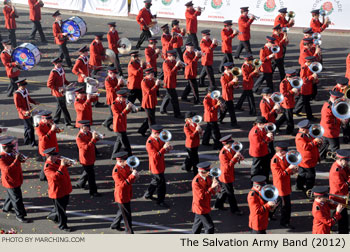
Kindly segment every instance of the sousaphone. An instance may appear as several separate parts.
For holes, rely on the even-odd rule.
[[[120,54],[127,54],[131,51],[132,45],[130,40],[126,38],[121,38],[118,42],[118,50]]]

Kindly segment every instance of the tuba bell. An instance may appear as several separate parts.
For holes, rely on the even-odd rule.
[[[302,78],[298,77],[295,77],[290,80],[289,81],[292,87],[295,88],[300,89],[302,87],[303,83],[303,82]]]
[[[314,73],[318,74],[322,71],[322,67],[323,68],[321,63],[317,62],[313,62],[308,66],[311,72]]]
[[[271,122],[269,124],[268,122],[265,126],[266,131],[267,131],[272,133],[276,131],[276,129],[277,129],[275,124]]]
[[[268,201],[272,201],[276,202],[277,199],[279,195],[279,191],[278,190],[275,186],[271,184],[266,184],[268,185],[263,186],[260,192],[263,199],[268,202]]]
[[[219,90],[215,90],[211,92],[211,98],[214,99],[219,99],[221,96],[221,92]]]
[[[162,130],[160,133],[160,138],[163,142],[167,142],[171,141],[172,137],[172,135],[170,131],[166,130]]]
[[[243,148],[243,144],[241,142],[237,141],[233,142],[233,143],[231,147],[235,152],[240,152]]]
[[[294,11],[289,11],[288,14],[288,18],[292,19],[293,18],[297,15],[296,14]]]
[[[271,99],[272,99],[274,103],[281,104],[279,103],[283,102],[284,98],[283,94],[279,92],[275,92],[271,95]]]
[[[253,60],[253,65],[255,68],[259,68],[262,64],[262,61],[260,59],[257,59]]]
[[[342,120],[345,120],[350,118],[350,105],[349,100],[348,100],[344,98],[339,98],[333,103],[331,109],[334,116]]]
[[[276,53],[275,54],[280,52],[280,47],[277,45],[275,45],[270,48],[270,49],[272,53]]]
[[[129,156],[126,161],[127,165],[132,168],[135,168],[139,166],[140,165],[140,161],[138,157],[134,156]]]
[[[222,172],[221,172],[220,168],[216,167],[212,167],[210,170],[210,176],[211,176],[215,178],[219,178]]]
[[[302,161],[302,157],[300,153],[296,150],[291,150],[286,153],[286,158],[287,162],[291,165],[296,165],[296,166]]]
[[[309,129],[309,131],[310,135],[314,138],[321,138],[323,136],[324,132],[324,128],[319,124],[312,124]]]
[[[195,115],[192,119],[193,122],[199,124],[202,122],[203,118],[203,117],[199,115]]]
[[[237,67],[233,67],[231,70],[232,74],[235,76],[241,76],[242,75],[242,71],[241,68]]]

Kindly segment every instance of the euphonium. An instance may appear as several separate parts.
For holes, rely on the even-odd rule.
[[[302,157],[300,153],[298,151],[294,150],[291,150],[286,153],[286,159],[288,163],[292,165],[296,165],[296,166],[302,161]]]
[[[262,61],[259,59],[255,59],[254,61],[253,59],[253,64],[255,68],[259,68],[262,64]]]
[[[211,92],[211,98],[214,99],[219,99],[221,96],[221,92],[219,90],[215,90]]]
[[[309,129],[309,131],[310,135],[314,138],[321,138],[323,136],[324,132],[324,128],[319,124],[312,124]]]
[[[302,87],[303,83],[303,82],[302,78],[298,77],[295,77],[290,80],[289,81],[292,87],[295,88],[300,89]]]
[[[279,53],[280,49],[281,48],[277,45],[275,45],[270,48],[270,49],[272,53]]]
[[[232,74],[235,76],[241,76],[242,74],[242,72],[240,68],[238,67],[233,67],[231,70]]]
[[[339,98],[333,103],[331,109],[334,116],[342,120],[345,120],[350,118],[350,105],[349,100],[348,100],[344,98]]]
[[[171,141],[172,137],[172,135],[170,131],[166,130],[163,129],[160,133],[160,138],[163,142],[167,142]]]
[[[288,17],[292,19],[293,18],[297,15],[296,14],[294,11],[289,11],[288,13]]]
[[[129,167],[134,168],[138,167],[140,163],[140,161],[138,157],[134,156],[129,156],[131,157],[128,157],[126,161]]]
[[[277,199],[279,195],[278,189],[273,185],[272,184],[268,184],[264,186],[263,186],[260,192],[263,199],[268,202],[268,201],[272,201],[276,202]]]
[[[203,119],[202,116],[198,115],[195,115],[192,119],[193,122],[199,124],[201,123]]]
[[[243,148],[243,144],[241,142],[237,141],[233,142],[233,143],[231,147],[235,152],[240,152]]]
[[[308,66],[311,72],[314,73],[318,74],[322,71],[322,67],[323,68],[321,63],[317,62],[313,62]]]
[[[221,172],[220,168],[214,167],[213,166],[210,170],[210,176],[214,177],[215,178],[219,178],[222,172]]]
[[[265,127],[266,131],[271,132],[272,133],[276,131],[276,125],[274,123],[270,122],[270,123],[265,124]]]
[[[275,102],[273,103],[281,104],[279,103],[283,102],[284,98],[283,94],[279,92],[275,92],[271,95],[271,99]]]
[[[321,34],[319,33],[313,33],[312,38],[315,40],[320,40],[321,38]]]

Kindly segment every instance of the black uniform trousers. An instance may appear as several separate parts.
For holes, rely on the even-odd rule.
[[[246,41],[239,41],[239,44],[236,50],[235,54],[235,58],[239,58],[241,53],[244,47],[246,51],[246,53],[248,53],[252,54],[250,42],[249,40]]]
[[[15,83],[18,79],[18,77],[12,77],[14,78],[9,78],[10,80],[10,82],[7,89],[7,95],[8,97],[12,97],[13,96],[13,92],[17,90],[18,87],[16,83]]]
[[[291,200],[290,195],[285,195],[287,196],[279,196],[277,202],[278,200],[278,203],[281,208],[281,215],[280,224],[283,225],[290,224],[291,214]],[[276,207],[273,212],[273,213],[269,215],[271,217],[276,211],[278,207]]]
[[[177,89],[174,89],[166,88],[166,94],[164,98],[163,99],[160,109],[161,112],[165,112],[167,111],[167,107],[170,101],[172,103],[174,114],[174,116],[179,116],[181,113],[178,100],[178,96],[176,90]]]
[[[270,162],[271,156],[272,155],[268,154],[262,157],[253,157],[253,161],[251,169],[251,177],[252,177],[256,175],[261,175],[266,176],[266,182],[270,181],[269,180],[270,168]]]
[[[251,234],[266,234],[266,230],[255,230],[251,229]]]
[[[64,58],[68,67],[72,67],[72,64],[71,59],[69,55],[69,52],[67,48],[67,44],[66,40],[63,44],[59,45],[59,56],[62,60]]]
[[[341,218],[338,222],[338,233],[341,234],[349,234],[349,224],[348,209],[346,208],[344,208],[341,213]]]
[[[189,172],[193,166],[193,172],[194,176],[197,175],[198,171],[197,164],[199,163],[198,148],[199,147],[189,148],[186,147],[187,152],[188,154],[185,159],[184,163],[182,165],[182,169],[183,169]]]
[[[7,195],[3,205],[3,211],[10,211],[13,209],[14,209],[16,216],[20,218],[27,216],[27,215],[26,211],[24,207],[22,194],[21,187],[17,187],[15,188],[6,188],[7,192]]]
[[[35,146],[36,145],[34,131],[33,122],[33,118],[31,117],[27,119],[22,119],[24,126],[24,144],[27,145],[32,144],[30,145]]]
[[[224,72],[224,66],[223,66],[226,62],[230,62],[234,63],[233,57],[232,53],[225,53],[222,59],[219,67],[219,71],[220,73]]]
[[[11,44],[13,48],[16,48],[17,47],[16,34],[15,32],[17,31],[14,29],[8,29],[9,35],[9,39],[11,40]]]
[[[143,29],[140,35],[140,37],[137,43],[136,48],[137,49],[139,49],[144,41],[147,40],[152,37],[151,32],[147,29],[148,30],[144,29]]]
[[[151,109],[152,108],[145,108],[145,112],[147,117],[144,121],[143,123],[138,130],[138,133],[145,134],[150,127],[152,125],[156,124],[156,118],[155,114],[156,110],[155,108]]]
[[[150,197],[152,197],[156,190],[157,192],[157,202],[160,203],[164,202],[165,197],[166,193],[166,183],[164,173],[159,173],[161,174],[153,174],[153,176],[149,186],[144,196],[147,198]]]
[[[236,109],[241,109],[243,103],[246,98],[247,98],[249,106],[251,116],[256,114],[256,109],[254,97],[253,92],[252,90],[243,90],[243,91],[236,105]]]
[[[177,48],[173,48],[176,50],[178,58],[183,62],[184,62],[183,57],[183,53],[181,47]]]
[[[209,214],[195,214],[194,222],[192,228],[192,233],[195,234],[200,234],[203,227],[204,225],[205,233],[206,234],[214,234],[214,224]]]
[[[89,192],[92,196],[95,193],[97,193],[97,187],[95,177],[94,163],[93,165],[82,165],[84,170],[82,174],[78,180],[77,183],[78,184],[80,188],[84,188],[87,182],[88,182],[89,186]]]
[[[295,106],[294,111],[297,115],[298,114],[302,111],[303,107],[305,110],[306,116],[307,114],[307,119],[309,119],[309,120],[313,118],[311,104],[310,106],[311,95],[301,95],[298,100]]]
[[[40,181],[47,181],[46,174],[45,176],[44,170],[45,166],[43,165],[41,169],[41,171],[39,177]],[[42,160],[44,163],[45,164],[47,157],[45,156],[41,156]]]
[[[113,229],[115,229],[120,228],[120,224],[122,219],[123,219],[125,227],[125,233],[132,234],[134,234],[134,232],[132,228],[132,218],[130,202],[126,202],[128,203],[117,203],[118,205],[118,211],[116,216],[113,221],[113,222],[110,227]]]
[[[233,100],[226,101],[225,99],[225,109],[224,111],[220,111],[220,115],[219,122],[222,122],[224,119],[226,115],[227,111],[228,111],[230,116],[231,126],[233,126],[237,124],[237,120],[236,118],[234,105]]]
[[[109,104],[109,108],[110,114],[103,123],[105,125],[108,127],[110,127],[113,123],[113,113],[111,109],[111,107]]]
[[[205,145],[209,145],[210,137],[211,136],[212,136],[214,143],[214,148],[222,148],[222,143],[218,140],[220,140],[221,136],[220,130],[217,122],[207,122],[207,125],[204,132],[202,140],[202,144]]]
[[[132,155],[132,151],[131,148],[127,134],[127,132],[115,132],[116,136],[116,140],[114,146],[113,151],[111,156],[113,156],[113,154],[119,152],[122,147],[124,150],[124,151],[128,152],[128,156],[130,156]],[[111,159],[113,159],[112,157]]]
[[[313,92],[311,96],[311,100],[315,100],[316,97],[318,92],[318,85],[315,83],[313,83]]]
[[[236,199],[234,193],[233,183],[221,183],[221,191],[216,200],[215,204],[215,208],[223,208],[224,204],[226,200],[227,199],[230,206],[230,209],[232,213],[233,213],[239,210]]]
[[[119,54],[116,54],[116,61],[117,67],[116,65],[119,74],[122,76],[123,76],[122,68],[120,63]]]
[[[315,167],[309,168],[304,168],[299,166],[298,175],[296,181],[296,185],[297,189],[301,190],[305,190],[306,187],[306,190],[311,189],[314,187],[316,174]]]
[[[39,34],[42,42],[46,42],[46,39],[44,34],[43,31],[41,24],[41,22],[39,21],[31,21],[33,22],[33,26],[31,32],[30,36],[29,34],[29,39],[35,39],[36,32],[38,31]]]
[[[54,207],[51,212],[47,217],[48,219],[58,223],[59,230],[67,227],[67,220],[66,209],[69,202],[69,194],[61,198],[53,199],[52,199],[54,206]]]
[[[205,85],[204,86],[205,80],[205,78],[208,74],[209,80],[209,86],[212,87],[216,87],[216,85],[214,75],[214,71],[212,66],[203,66],[199,77],[199,85],[200,87],[204,87]]]
[[[281,82],[285,77],[285,71],[284,62],[284,58],[278,58],[280,59],[275,59],[274,63],[272,69],[273,67],[273,73],[275,72],[276,68],[278,68],[280,76]]]
[[[186,34],[188,35],[187,38],[186,43],[191,42],[193,43],[194,47],[196,50],[200,50],[200,49],[197,36],[196,33],[189,33],[191,34]]]
[[[140,89],[129,89],[129,94],[128,99],[131,103],[135,103],[136,99],[138,99],[141,105],[142,103],[142,90]]]
[[[199,95],[197,79],[195,78],[193,79],[188,79],[188,81],[183,92],[181,96],[181,99],[187,99],[187,97],[190,93],[192,91],[194,98],[194,103],[199,103]]]
[[[350,142],[350,124],[348,123],[347,122],[344,126],[343,123],[341,126],[343,134],[343,143],[346,144]]]
[[[293,111],[293,108],[289,108],[291,109],[283,109],[283,113],[280,118],[276,121],[276,128],[279,129],[284,122],[287,122],[287,126],[286,133],[289,134],[293,133],[294,129]]]
[[[328,151],[328,147],[330,147],[330,151],[333,152],[337,151],[340,147],[340,143],[339,138],[340,137],[332,138],[323,137],[323,143],[321,147],[320,148],[320,157],[325,158]]]
[[[260,87],[265,80],[268,88],[269,87],[272,91],[274,90],[273,83],[273,74],[271,73],[262,73],[254,83],[253,92],[257,93]]]
[[[66,100],[65,96],[61,96],[63,97],[55,97],[57,104],[57,108],[53,119],[55,123],[55,124],[59,124],[61,116],[62,111],[63,112],[65,123],[65,125],[70,125],[71,123],[71,118],[66,105]]]

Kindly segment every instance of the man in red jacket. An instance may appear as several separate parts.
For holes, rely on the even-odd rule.
[[[54,39],[55,39],[55,45],[56,43],[59,47],[59,56],[63,61],[63,57],[65,59],[68,67],[72,69],[72,64],[67,47],[68,33],[63,33],[62,30],[62,19],[61,14],[58,10],[52,14],[52,16],[55,20],[52,26]]]
[[[231,27],[232,27],[232,20],[227,20],[225,21],[224,22],[224,27],[221,31],[222,49],[221,47],[223,54],[224,52],[224,57],[222,58],[221,63],[219,69],[219,73],[222,73],[224,70],[224,63],[229,62],[235,63],[234,62],[232,54],[232,40],[239,32],[236,30],[233,31]]]
[[[192,118],[196,115],[196,113],[191,111],[187,111],[185,115],[185,119],[184,132],[186,137],[185,146],[186,149],[188,154],[185,159],[181,169],[190,172],[193,166],[193,172],[194,176],[196,176],[198,172],[197,164],[199,163],[198,148],[200,144],[200,138],[203,133],[202,129],[198,123],[193,122]]]
[[[179,20],[175,19],[176,20],[172,20],[171,25],[172,25],[172,29],[171,33],[176,37],[176,41],[173,45],[173,47],[177,52],[177,56],[182,62],[183,60],[183,54],[182,50],[183,42],[183,36],[185,36],[185,31],[182,27],[182,30],[179,26]]]
[[[177,37],[174,33],[170,34],[170,32],[168,24],[164,24],[166,25],[161,26],[163,33],[161,37],[162,51],[162,58],[165,59],[167,58],[167,51],[173,50],[174,46],[174,45],[177,41]]]
[[[302,155],[302,161],[299,165],[298,176],[296,182],[296,189],[299,190],[306,191],[309,189],[313,188],[315,182],[316,172],[315,168],[319,159],[319,153],[318,146],[322,144],[322,139],[318,138],[314,138],[310,136],[309,131],[310,124],[308,120],[303,120],[298,123],[299,131],[297,134],[295,139],[297,151]]]
[[[76,122],[75,127],[78,128],[80,127],[79,121],[84,120],[88,120],[92,126],[93,122],[92,111],[92,107],[91,103],[92,103],[98,100],[96,95],[88,94],[87,95],[84,89],[80,89],[75,92],[76,96],[75,103],[74,101],[74,106],[76,113]]]
[[[10,82],[7,89],[7,97],[11,97],[16,89],[17,88],[16,81],[18,80],[18,76],[20,75],[20,67],[18,63],[12,60],[12,48],[10,40],[6,40],[1,41],[1,43],[4,47],[4,49],[1,53],[1,60],[3,64],[5,67],[7,77],[10,79]],[[25,65],[24,61],[22,65]]]
[[[43,0],[28,0],[29,10],[29,18],[33,23],[33,25],[30,36],[29,37],[30,40],[34,40],[35,38],[36,33],[38,30],[41,40],[41,42],[46,44],[47,43],[48,43],[45,37],[41,24],[40,19],[41,21],[41,9],[44,5],[42,1]]]
[[[95,75],[98,71],[100,71],[102,67],[102,61],[105,57],[105,49],[102,44],[103,34],[99,33],[97,34],[95,34],[95,39],[91,42],[90,47],[90,56],[89,63],[91,66],[93,70],[91,75]]]
[[[198,169],[198,173],[192,181],[192,192],[193,196],[192,205],[192,211],[195,215],[194,222],[192,228],[192,234],[200,234],[204,225],[205,233],[208,234],[214,234],[214,224],[209,214],[211,211],[210,203],[211,201],[211,197],[214,196],[220,187],[219,183],[217,179],[213,179],[209,176],[211,164],[210,162],[202,162],[197,165]]]
[[[18,117],[23,120],[22,121],[24,126],[24,144],[29,145],[30,143],[32,147],[37,146],[37,144],[35,141],[34,131],[33,124],[33,119],[31,113],[31,108],[30,103],[37,105],[41,103],[34,100],[29,96],[29,92],[26,88],[27,83],[25,79],[21,79],[15,82],[18,86],[18,90],[14,93],[14,103],[18,112]]]
[[[154,76],[157,77],[157,60],[161,51],[158,47],[157,49],[157,39],[153,38],[150,38],[148,47],[145,48],[145,59],[147,66],[147,68],[153,68]]]
[[[12,137],[8,137],[0,140],[3,150],[0,154],[0,160],[1,180],[3,187],[5,187],[7,191],[7,195],[4,203],[2,209],[4,213],[16,213],[16,220],[22,223],[27,223],[30,221],[24,217],[28,215],[27,214],[23,202],[21,187],[23,183],[23,175],[22,171],[21,164],[25,162],[21,154],[15,152],[14,149],[15,145],[13,144],[16,139]],[[14,208],[14,211],[11,209]]]
[[[136,49],[139,49],[144,41],[152,37],[151,33],[149,29],[150,28],[149,26],[151,23],[153,21],[151,20],[156,18],[156,15],[152,15],[150,8],[151,8],[152,4],[152,0],[144,0],[145,6],[145,7],[140,10],[136,18],[137,23],[140,25],[140,30],[142,30],[142,32],[136,46]]]
[[[303,46],[301,50],[300,49],[299,63],[301,67],[304,65],[307,60],[306,61],[306,57],[313,56],[317,57],[314,59],[318,61],[319,57],[320,59],[321,50],[319,46],[314,46],[312,37],[305,37],[307,38],[303,38]]]
[[[275,25],[277,26],[273,27],[273,31],[272,38],[273,36],[276,40],[275,41],[275,45],[279,46],[280,50],[279,51],[275,56],[275,60],[273,66],[273,72],[275,72],[276,68],[278,68],[280,76],[281,81],[285,78],[285,74],[284,61],[285,53],[287,46],[289,43],[289,39],[287,33],[283,33],[282,31],[282,27],[279,25]]]
[[[272,91],[271,89],[267,87],[268,88],[263,88],[261,93],[262,97],[260,104],[260,106],[261,116],[265,118],[267,121],[268,122],[275,123],[276,121],[276,119],[280,110],[280,106],[277,102],[275,105],[275,102],[271,99]]]
[[[256,18],[254,16],[248,17],[249,7],[241,7],[241,14],[238,20],[239,35],[238,36],[239,41],[240,41],[235,54],[235,59],[238,59],[244,47],[246,51],[246,53],[252,54],[250,43],[250,27],[253,22]]]
[[[5,23],[5,28],[8,30],[9,34],[9,38],[11,41],[12,46],[15,48],[17,47],[16,36],[16,32],[15,34],[16,28],[16,21],[15,19],[19,17],[17,16],[16,15],[15,8],[12,3],[11,0],[4,0],[3,15],[4,13]]]
[[[323,22],[321,23],[319,19],[320,14],[320,10],[318,9],[316,9],[311,11],[312,17],[310,24],[310,26],[312,29],[314,33],[320,33],[324,31],[329,25],[331,23],[328,17],[323,16]]]
[[[108,48],[112,50],[113,50],[116,56],[116,62],[117,66],[116,66],[120,75],[123,76],[123,74],[121,66],[119,57],[119,53],[118,48],[120,47],[119,42],[119,35],[117,30],[116,29],[116,22],[109,22],[108,24],[109,28],[109,32],[107,34]]]
[[[47,159],[44,165],[44,171],[48,181],[48,197],[53,200],[54,207],[51,212],[46,218],[58,224],[59,229],[66,232],[71,232],[71,228],[67,227],[67,220],[66,209],[69,202],[69,196],[72,191],[71,179],[68,171],[68,167],[72,165],[70,162],[65,159],[61,158],[59,154],[55,151],[55,147],[47,149],[43,152],[47,155]]]
[[[78,49],[78,51],[80,55],[76,61],[72,69],[72,72],[73,74],[78,76],[78,84],[84,88],[85,89],[86,88],[85,79],[86,77],[90,77],[90,73],[89,56],[88,58],[89,53],[89,49],[85,44],[84,46]]]
[[[164,201],[166,193],[166,183],[164,174],[165,172],[165,164],[164,155],[168,152],[173,149],[172,145],[168,142],[163,142],[160,138],[160,133],[163,129],[163,126],[155,124],[151,126],[152,132],[146,143],[146,149],[148,154],[149,160],[149,169],[152,175],[153,176],[148,188],[144,195],[144,199],[154,199],[153,195],[157,190],[157,205],[164,207],[170,207]]]
[[[119,231],[125,230],[125,233],[132,234],[134,233],[132,227],[131,203],[132,195],[132,185],[139,176],[136,170],[129,167],[126,161],[128,154],[127,152],[118,152],[113,155],[113,159],[116,159],[116,164],[113,169],[112,176],[115,184],[114,197],[115,201],[118,205],[118,210],[117,214],[110,227],[111,229],[115,229]],[[120,227],[121,221],[122,219],[124,222],[125,229]]]
[[[84,170],[82,174],[77,182],[76,187],[79,188],[84,188],[88,181],[89,187],[89,193],[91,198],[97,197],[101,195],[97,191],[97,187],[95,177],[94,164],[96,160],[96,143],[99,139],[98,134],[94,131],[91,132],[90,125],[90,120],[82,120],[78,122],[80,126],[80,130],[76,138],[76,141],[79,152],[79,161],[82,165]]]
[[[188,36],[187,37],[186,43],[191,42],[194,46],[196,50],[200,50],[198,43],[197,33],[198,25],[197,16],[200,16],[201,14],[201,9],[194,9],[192,1],[190,1],[185,4],[186,8],[185,16],[186,18],[186,32]]]
[[[288,18],[288,21],[286,18],[287,12],[288,14],[287,8],[282,8],[277,11],[280,13],[278,16],[277,15],[274,21],[274,26],[280,25],[282,28],[285,27],[293,27],[295,22],[293,18]]]
[[[209,80],[209,82],[211,87],[215,87],[216,86],[215,82],[213,66],[212,66],[214,62],[213,58],[215,49],[218,45],[218,41],[214,38],[212,41],[210,38],[210,30],[202,30],[201,32],[203,37],[200,43],[201,53],[202,51],[202,57],[201,62],[203,67],[202,68],[199,78],[199,86],[204,88],[204,84],[205,78],[208,74]]]
[[[143,78],[143,69],[147,68],[146,67],[146,65],[141,59],[140,61],[139,53],[138,51],[134,51],[130,53],[131,58],[129,63],[128,66],[128,80],[127,87],[129,90],[130,95],[129,96],[129,100],[132,104],[133,103],[138,99],[141,104],[142,102],[142,97],[141,82]]]

